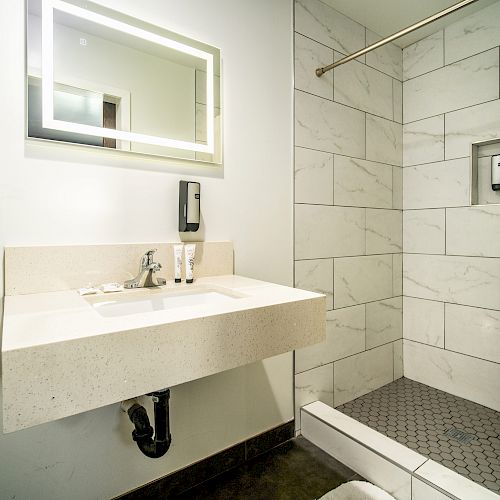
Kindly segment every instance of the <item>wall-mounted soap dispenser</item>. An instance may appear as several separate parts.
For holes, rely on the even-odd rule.
[[[492,188],[495,192],[500,190],[500,154],[498,155],[492,156],[491,161],[491,176]]]
[[[200,219],[200,185],[198,182],[184,181],[180,181],[179,186],[179,232],[194,232],[199,229]]]

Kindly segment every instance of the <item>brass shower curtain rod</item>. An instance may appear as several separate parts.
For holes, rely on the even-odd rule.
[[[327,66],[318,68],[315,72],[318,77],[322,76],[326,72],[331,70],[338,66],[348,62],[356,58],[380,47],[433,22],[479,0],[464,0],[456,4],[416,23],[385,38],[364,48],[357,51],[350,55],[343,58],[342,59]]]

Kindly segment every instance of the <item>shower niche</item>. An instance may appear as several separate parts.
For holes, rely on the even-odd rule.
[[[496,155],[500,155],[500,138],[496,138],[488,140],[476,142],[471,144],[471,152],[470,156],[471,162],[471,205],[486,205],[495,204],[500,205],[500,190],[495,191],[492,187],[492,157]]]

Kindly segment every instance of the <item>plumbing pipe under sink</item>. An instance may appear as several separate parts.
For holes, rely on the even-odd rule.
[[[132,433],[132,438],[137,444],[142,453],[150,458],[159,458],[166,454],[171,444],[171,440],[169,417],[169,407],[170,389],[163,389],[149,394],[152,398],[154,405],[154,430],[150,423],[146,409],[138,403],[136,398],[126,400],[121,403],[121,409],[128,414],[129,418],[136,428]]]

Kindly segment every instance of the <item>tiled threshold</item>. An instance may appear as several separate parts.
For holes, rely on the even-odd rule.
[[[302,407],[301,412],[301,432],[304,437],[373,483],[387,491],[398,500],[447,500],[451,498],[457,500],[500,500],[500,496],[467,478],[420,454],[369,427],[321,402],[317,401]]]

